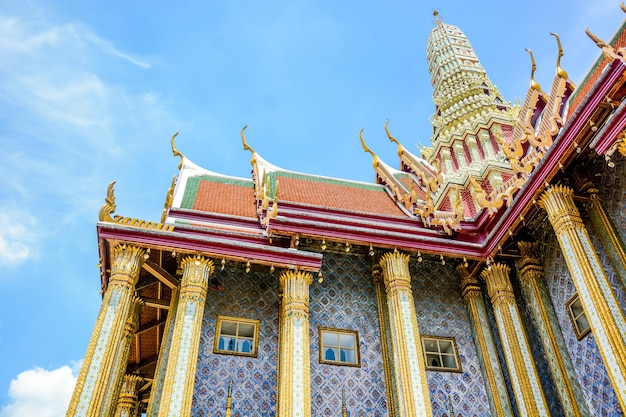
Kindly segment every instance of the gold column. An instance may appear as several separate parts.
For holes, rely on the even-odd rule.
[[[505,358],[509,372],[514,393],[520,415],[529,416],[549,416],[550,413],[531,351],[515,300],[509,277],[510,268],[504,264],[497,263],[482,271],[482,275],[486,282],[489,295],[491,299],[497,324],[502,342]]]
[[[143,249],[128,245],[117,245],[112,249],[111,274],[108,287],[104,294],[101,308],[88,347],[67,413],[67,417],[80,416],[97,416],[108,415],[115,405],[114,393],[109,388],[112,381],[116,381],[118,376],[120,348],[133,300],[135,286],[144,257]]]
[[[212,261],[198,255],[185,257],[181,263],[183,274],[176,315],[165,375],[158,416],[177,417],[187,417],[191,415],[191,407],[198,355],[200,335],[209,278],[214,268]]]
[[[384,277],[391,328],[391,336],[393,356],[393,365],[396,384],[398,404],[398,414],[402,416],[432,416],[432,410],[426,374],[425,358],[423,354],[410,281],[409,266],[409,256],[396,252],[383,254],[380,261]]]
[[[570,416],[590,416],[571,360],[544,282],[544,273],[540,262],[536,242],[517,242],[522,257],[517,261],[522,287],[529,301],[530,309],[540,334],[547,359],[565,415]]]
[[[372,268],[375,289],[376,293],[379,327],[381,342],[381,351],[382,351],[387,400],[389,417],[396,417],[396,413],[397,409],[396,404],[396,391],[393,385],[393,372],[391,366],[392,360],[390,354],[388,329],[390,328],[389,319],[386,308],[387,303],[384,284],[384,280],[382,274],[382,269],[379,264],[374,264]]]
[[[279,385],[278,406],[279,417],[311,417],[310,380],[310,359],[309,316],[309,287],[312,282],[312,274],[303,272],[285,271],[279,277],[283,296],[281,308],[282,332],[280,339],[279,354],[280,360],[278,380]]]
[[[146,415],[149,417],[158,417],[167,367],[175,324],[176,313],[178,305],[179,293],[178,287],[172,290],[171,300],[161,343],[160,351],[158,356],[155,373],[151,390],[149,402]]]
[[[626,320],[596,253],[573,200],[572,191],[569,187],[557,185],[546,190],[541,196],[540,203],[547,211],[550,222],[554,229],[585,312],[621,407],[626,411]]]
[[[137,416],[138,406],[138,391],[143,380],[140,376],[127,374],[123,378],[123,380],[115,414],[115,417],[133,417]]]
[[[461,280],[461,295],[466,305],[468,311],[473,338],[477,347],[477,351],[485,383],[485,387],[493,416],[513,416],[512,410],[501,367],[498,358],[497,351],[489,323],[486,309],[478,281],[463,265],[459,265],[456,270]]]

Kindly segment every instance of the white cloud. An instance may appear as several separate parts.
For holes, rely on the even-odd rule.
[[[77,378],[71,367],[66,365],[54,370],[47,370],[37,367],[23,372],[11,381],[8,395],[11,402],[0,410],[0,417],[61,417],[65,415]]]
[[[0,266],[5,265],[13,266],[21,263],[30,258],[37,256],[36,241],[35,233],[33,231],[35,222],[34,218],[26,213],[12,212],[0,207]]]

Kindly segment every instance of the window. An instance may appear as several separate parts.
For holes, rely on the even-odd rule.
[[[240,318],[236,318],[224,316],[218,316],[216,327],[216,336],[214,346],[214,353],[229,354],[257,357],[257,352],[259,325],[260,321]]]
[[[567,303],[567,310],[573,325],[574,330],[579,341],[590,332],[590,326],[580,300],[578,294],[575,294]]]
[[[357,331],[333,329],[331,328],[319,327],[320,353],[320,363],[339,365],[360,366],[359,346],[358,335]]]
[[[426,363],[426,369],[434,371],[444,371],[461,372],[461,369],[456,347],[456,341],[452,338],[450,338],[427,336],[422,337],[422,342]]]

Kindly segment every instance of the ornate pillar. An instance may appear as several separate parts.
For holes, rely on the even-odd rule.
[[[382,255],[380,262],[383,271],[391,329],[391,337],[393,356],[393,366],[397,392],[398,408],[398,416],[432,416],[432,411],[426,374],[425,358],[423,354],[410,281],[409,266],[409,255],[395,252]]]
[[[509,277],[510,268],[506,264],[497,263],[492,265],[487,269],[483,270],[482,275],[486,282],[489,295],[491,299],[498,328],[502,342],[505,358],[509,372],[514,393],[520,415],[529,416],[549,416],[550,412],[529,345],[515,300]]]
[[[562,334],[544,280],[544,275],[537,250],[537,244],[532,242],[517,242],[522,257],[517,262],[521,283],[529,303],[530,309],[540,334],[548,362],[564,412],[568,416],[589,416],[589,412]]]
[[[115,414],[115,417],[133,417],[137,416],[138,406],[138,391],[143,380],[144,379],[137,375],[127,375],[123,376],[123,380]]]
[[[473,338],[476,346],[491,410],[492,416],[513,416],[512,410],[505,382],[498,357],[497,351],[489,323],[486,309],[478,281],[463,265],[459,265],[456,270],[461,280],[461,294],[468,311]]]
[[[373,264],[372,269],[375,289],[376,293],[379,328],[381,340],[381,351],[382,351],[387,400],[389,417],[396,417],[397,413],[397,406],[396,389],[394,389],[394,383],[393,372],[391,367],[392,359],[390,354],[389,333],[390,326],[389,321],[389,317],[386,313],[386,307],[387,303],[385,291],[384,280],[382,274],[382,270],[379,264]]]
[[[304,272],[284,271],[279,278],[283,296],[281,307],[281,319],[282,325],[279,350],[280,362],[278,380],[279,385],[278,402],[278,417],[311,417],[310,380],[310,359],[309,316],[309,287],[312,282],[312,274]]]
[[[191,406],[198,354],[201,326],[208,285],[208,280],[214,268],[212,261],[198,255],[185,257],[181,263],[183,274],[175,320],[159,408],[159,416],[176,417],[187,417],[191,415]]]
[[[569,187],[557,185],[546,190],[541,196],[540,203],[547,211],[549,220],[554,229],[585,312],[621,407],[626,411],[626,320],[596,253],[573,200],[572,191]]]
[[[158,417],[167,367],[169,358],[172,341],[175,325],[175,321],[178,304],[179,294],[179,289],[172,289],[171,299],[161,343],[160,351],[158,356],[155,373],[148,406],[146,415],[149,417]]]
[[[114,392],[109,389],[111,381],[116,381],[118,377],[120,348],[133,300],[135,286],[144,257],[143,249],[128,245],[117,245],[112,249],[111,274],[108,287],[104,294],[101,308],[88,347],[70,404],[67,413],[67,417],[80,416],[97,416],[108,415],[115,406]]]

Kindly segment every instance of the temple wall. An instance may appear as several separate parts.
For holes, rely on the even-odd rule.
[[[341,416],[341,390],[345,388],[346,404],[351,417],[362,415],[376,417],[388,415],[384,372],[375,288],[373,282],[371,268],[371,256],[351,254],[344,255],[325,253],[322,268],[324,280],[319,284],[316,276],[310,288],[311,383],[311,403],[314,416]],[[358,331],[361,367],[322,364],[319,360],[319,326]]]
[[[207,298],[203,320],[192,408],[192,415],[196,417],[211,416],[217,417],[225,415],[226,403],[229,379],[233,379],[233,416],[260,417],[274,416],[276,412],[276,392],[278,345],[278,273],[270,274],[251,271],[247,274],[243,268],[226,268],[222,272],[218,263],[215,274],[226,288],[221,292],[209,291]],[[218,315],[261,320],[257,358],[213,353],[216,321]]]
[[[490,409],[470,326],[468,314],[463,301],[460,296],[459,280],[451,264],[443,265],[439,262],[426,259],[421,263],[412,258],[410,266],[414,299],[419,328],[422,335],[450,337],[455,338],[461,364],[462,372],[450,372],[426,371],[434,417],[449,415],[449,405],[452,404],[455,415],[472,416],[490,416]]]
[[[581,340],[577,340],[572,323],[566,309],[566,304],[576,292],[572,279],[555,234],[550,224],[546,219],[535,233],[535,238],[539,243],[547,286],[554,308],[559,323],[588,406],[592,415],[622,415],[616,396],[601,358],[594,336],[590,333]],[[602,255],[600,250],[599,255],[605,269],[610,268],[607,257]],[[587,227],[594,242],[598,242],[590,225],[587,221]],[[613,282],[617,279],[613,276]]]

